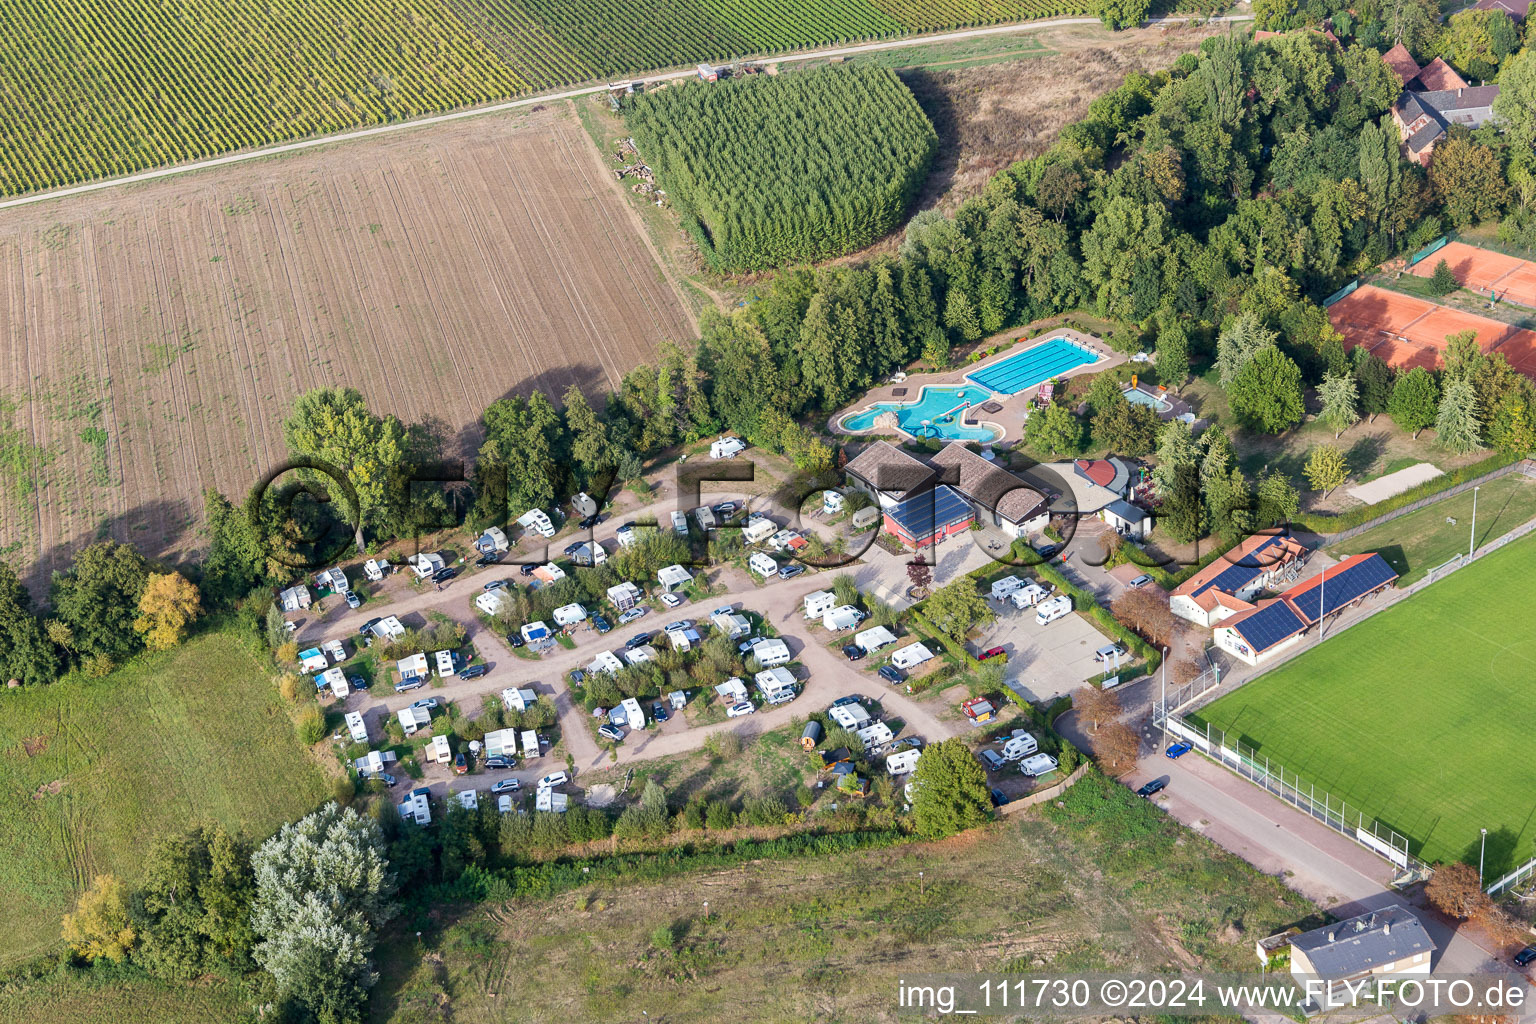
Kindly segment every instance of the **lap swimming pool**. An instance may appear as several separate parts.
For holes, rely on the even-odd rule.
[[[998,431],[990,426],[965,424],[963,414],[965,407],[979,404],[991,398],[991,393],[979,387],[928,386],[923,388],[919,399],[912,402],[882,402],[844,417],[839,424],[844,430],[854,433],[865,433],[873,429],[877,418],[885,413],[894,413],[901,430],[914,437],[935,437],[952,440],[993,441],[998,437]]]
[[[1099,356],[1065,337],[1058,337],[1006,358],[967,375],[967,379],[996,393],[1011,395],[1027,389],[1077,367],[1097,362]]]

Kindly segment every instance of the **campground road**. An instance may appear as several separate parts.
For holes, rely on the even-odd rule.
[[[548,102],[572,99],[607,91],[606,83],[537,95],[378,126],[243,151],[17,197],[0,201],[0,210],[66,198],[224,166],[293,153],[328,145],[356,141],[473,117],[506,112]],[[814,60],[998,35],[1021,33],[1068,26],[1101,24],[1097,18],[1060,18],[925,35],[916,35],[850,46],[832,47],[798,53],[742,57],[736,62],[757,60],[784,63]],[[1240,23],[1254,20],[1246,14],[1204,19],[1172,16],[1149,20],[1141,26],[1148,27],[1199,20],[1209,23]],[[614,81],[639,80],[652,84],[692,77],[697,71],[691,68],[641,76],[615,76]]]

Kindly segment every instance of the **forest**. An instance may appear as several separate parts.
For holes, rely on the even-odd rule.
[[[803,72],[733,78],[717,84],[689,83],[644,93],[627,106],[626,119],[637,145],[714,270],[764,270],[789,263],[822,261],[858,249],[895,229],[925,178],[937,145],[937,135],[910,92],[889,68],[834,65]]]

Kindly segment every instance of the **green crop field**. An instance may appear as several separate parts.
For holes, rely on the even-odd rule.
[[[1198,718],[1237,736],[1267,757],[1407,836],[1413,853],[1428,861],[1478,860],[1480,828],[1488,828],[1486,873],[1493,878],[1536,854],[1536,798],[1525,763],[1532,735],[1536,733],[1536,638],[1530,630],[1530,610],[1536,600],[1536,537],[1506,546],[1202,709]]]
[[[895,228],[926,175],[937,145],[937,135],[911,93],[890,69],[866,66],[829,66],[788,75],[762,75],[711,85],[674,86],[637,97],[625,115],[640,152],[716,269],[762,269],[790,262],[828,259],[866,245]]]
[[[116,0],[0,0],[0,195],[13,195],[252,147],[433,113],[559,86],[677,66],[928,31],[1086,12],[1085,0],[654,0],[397,0],[371,6],[352,0]]]
[[[329,792],[318,769],[296,739],[290,720],[259,659],[227,635],[212,633],[167,654],[144,657],[103,680],[72,676],[49,687],[0,694],[0,953],[0,962],[44,950],[58,941],[58,921],[93,874],[111,872],[132,880],[141,854],[155,837],[200,820],[213,820],[260,837],[314,807]]]

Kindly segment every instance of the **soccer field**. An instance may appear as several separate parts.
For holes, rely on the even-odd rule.
[[[1191,718],[1229,731],[1259,752],[1407,836],[1413,853],[1431,863],[1458,859],[1477,864],[1481,828],[1488,828],[1485,874],[1491,880],[1536,853],[1536,770],[1528,759],[1536,732],[1536,645],[1532,611],[1536,606],[1536,535],[1511,544],[1220,699]]]

